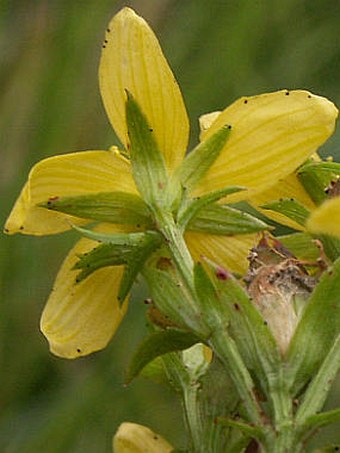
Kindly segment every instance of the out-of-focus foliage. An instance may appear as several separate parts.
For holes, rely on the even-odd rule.
[[[340,3],[333,0],[185,0],[138,0],[127,2],[108,0],[57,0],[0,0],[0,169],[0,217],[3,224],[31,166],[41,158],[75,150],[104,149],[116,142],[100,100],[97,78],[97,71],[104,29],[111,16],[124,5],[132,6],[147,19],[157,34],[181,86],[192,123],[192,143],[197,141],[197,117],[203,113],[223,108],[241,95],[250,95],[282,88],[304,88],[325,96],[340,104],[340,44],[339,39]],[[38,327],[39,316],[63,257],[76,238],[76,234],[69,233],[55,237],[34,238],[19,236],[0,236],[0,450],[7,453],[24,452],[110,452],[112,434],[122,421],[127,420],[148,425],[175,444],[183,438],[180,408],[173,395],[165,388],[141,379],[127,388],[123,386],[124,372],[133,349],[145,333],[144,298],[148,294],[142,285],[136,288],[128,315],[109,348],[91,357],[74,361],[64,361],[51,356]],[[340,155],[340,135],[339,131],[325,147],[326,152]],[[328,441],[337,441],[336,427],[328,430]],[[330,407],[335,406],[335,392]]]

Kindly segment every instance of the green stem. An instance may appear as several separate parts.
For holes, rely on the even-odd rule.
[[[263,425],[263,412],[254,393],[255,385],[241,357],[233,340],[231,339],[226,330],[220,330],[213,334],[209,341],[212,348],[220,358],[225,365],[230,375],[234,382],[240,397],[245,407],[250,421],[256,425],[259,426]]]

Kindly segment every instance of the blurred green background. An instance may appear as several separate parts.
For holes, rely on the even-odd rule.
[[[197,118],[200,114],[225,107],[238,97],[285,88],[305,88],[329,98],[340,106],[340,42],[339,38],[340,2],[336,0],[139,0],[128,2],[109,0],[0,0],[0,154],[1,224],[3,224],[31,166],[42,158],[75,150],[104,149],[116,142],[102,106],[97,81],[97,70],[104,30],[111,16],[124,5],[130,5],[146,18],[157,34],[181,86],[192,123],[192,143],[197,140]],[[62,259],[76,238],[73,233],[41,238],[0,235],[0,452],[110,452],[113,433],[121,421],[128,420],[148,425],[172,441],[183,445],[184,439],[180,407],[174,395],[165,388],[140,379],[127,388],[123,386],[124,371],[134,348],[145,332],[143,300],[147,295],[142,285],[136,288],[128,315],[115,338],[107,349],[88,358],[66,361],[52,356],[38,326],[40,314]],[[325,153],[340,154],[340,131],[324,146]],[[333,427],[315,442],[336,441],[338,427]],[[330,400],[332,408],[340,399],[336,387]]]

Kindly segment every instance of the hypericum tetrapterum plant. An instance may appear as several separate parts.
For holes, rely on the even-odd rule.
[[[188,433],[188,451],[241,451],[294,452],[303,451],[306,440],[319,427],[340,418],[338,410],[319,414],[339,365],[340,267],[334,234],[339,234],[339,228],[328,228],[329,212],[339,212],[338,194],[316,208],[312,185],[300,175],[314,165],[313,175],[324,171],[314,154],[333,132],[338,110],[329,100],[302,90],[288,90],[242,98],[222,111],[202,116],[200,143],[187,155],[189,123],[181,93],[154,34],[145,21],[128,8],[123,8],[111,21],[106,31],[99,70],[100,88],[105,110],[122,145],[106,151],[94,150],[47,158],[34,166],[5,226],[5,232],[40,235],[58,233],[74,227],[84,236],[71,251],[62,266],[42,316],[41,328],[55,354],[69,358],[82,356],[106,347],[126,311],[131,286],[139,273],[144,276],[150,290],[149,311],[150,334],[141,345],[132,361],[127,381],[140,373],[168,380],[183,397],[184,416]],[[143,426],[126,423],[121,426],[113,441],[116,452],[171,451],[171,445]],[[277,240],[269,232],[273,227],[230,204],[245,201],[294,228],[323,233],[315,243],[308,233],[295,233]],[[334,163],[330,180],[340,174]]]

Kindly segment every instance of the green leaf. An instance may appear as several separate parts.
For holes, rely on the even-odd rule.
[[[333,345],[340,330],[340,258],[328,270],[323,273],[319,283],[315,288],[308,303],[292,339],[287,356],[287,361],[290,368],[290,378],[292,389],[294,396],[312,378]]]
[[[133,176],[140,193],[142,197],[149,206],[158,206],[163,204],[168,183],[168,177],[164,159],[153,134],[153,130],[149,125],[146,117],[137,103],[131,94],[127,91],[126,114],[130,144],[131,161]]]
[[[315,243],[312,236],[307,233],[295,233],[278,237],[278,240],[295,256],[300,260],[303,260],[316,263],[320,255],[320,250]]]
[[[61,212],[85,219],[89,219],[104,222],[109,222],[118,224],[143,225],[150,225],[152,222],[149,211],[146,205],[139,196],[124,192],[108,192],[71,197],[61,197],[50,199],[46,202],[39,204],[39,206],[55,211]]]
[[[125,264],[124,272],[122,277],[118,294],[118,300],[124,301],[132,285],[145,262],[149,257],[162,243],[162,238],[158,233],[150,231],[139,233],[133,233],[104,235],[77,227],[77,230],[84,232],[92,239],[97,238],[105,239],[107,241],[80,257],[79,261],[75,264],[74,269],[81,269],[81,272],[77,275],[76,280],[78,283],[82,281],[98,269],[103,267],[117,265]]]
[[[249,298],[246,292],[229,272],[212,263],[208,263],[210,269],[209,276],[205,273],[203,266],[195,266],[195,282],[200,302],[204,316],[211,316],[206,320],[210,321],[212,317],[212,329],[217,332],[228,323],[229,334],[234,341],[247,367],[265,387],[263,390],[269,393],[268,388],[278,385],[276,381],[281,362],[277,346],[272,334],[264,320]],[[213,310],[214,315],[207,315]],[[209,288],[204,292],[203,286]],[[210,277],[211,284],[206,280]],[[211,300],[214,293],[215,299]],[[211,282],[214,288],[213,294]]]
[[[185,158],[178,169],[175,175],[179,180],[183,187],[190,191],[197,185],[207,172],[219,155],[230,135],[231,130],[231,126],[225,125],[210,137],[202,142],[191,152]]]
[[[146,365],[156,358],[162,355],[170,352],[181,351],[188,348],[201,340],[191,333],[185,332],[175,329],[169,329],[164,331],[155,332],[148,336],[141,344],[134,355],[127,373],[126,379],[127,383],[131,382],[141,371]]]
[[[301,204],[295,200],[286,198],[287,199],[281,199],[261,206],[261,208],[274,211],[280,213],[293,220],[299,224],[304,226],[307,219],[311,212],[308,210]]]
[[[220,190],[209,193],[199,198],[189,199],[187,203],[183,203],[182,207],[179,211],[177,216],[177,220],[179,225],[184,228],[191,219],[201,210],[205,207],[217,201],[226,196],[246,189],[238,186],[231,186]]]
[[[231,235],[252,233],[270,229],[270,228],[266,223],[247,213],[230,207],[226,205],[212,204],[201,209],[194,218],[192,218],[188,224],[187,229],[191,231],[201,232],[219,235]]]
[[[327,195],[325,190],[328,186],[330,182],[339,172],[338,170],[334,171],[334,172],[330,170],[331,166],[339,166],[339,164],[324,162],[316,162],[303,165],[298,171],[298,176],[300,180],[308,194],[309,194],[316,204],[320,204],[327,199]]]

